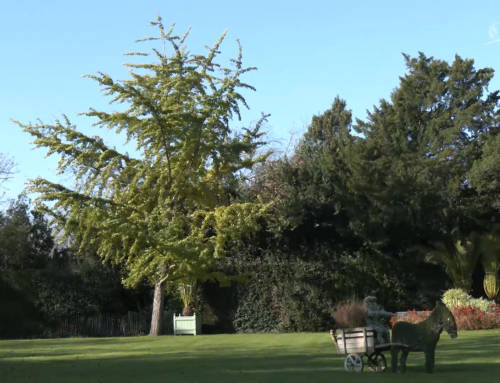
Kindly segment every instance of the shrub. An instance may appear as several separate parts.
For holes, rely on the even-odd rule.
[[[489,311],[490,309],[495,308],[496,305],[492,302],[486,299],[482,298],[471,298],[469,302],[469,306],[479,309],[481,312],[485,313]]]
[[[230,319],[235,332],[304,332],[327,331],[333,328],[335,324],[332,314],[339,303],[353,296],[373,295],[390,311],[397,307],[415,305],[414,300],[407,300],[408,290],[405,279],[397,272],[388,272],[386,265],[390,263],[390,258],[380,254],[374,255],[368,251],[349,254],[336,252],[330,248],[318,246],[302,252],[286,251],[278,249],[262,250],[248,249],[225,259],[225,266],[231,273],[250,276],[248,283],[234,284],[232,303],[223,309],[223,305],[219,304],[219,322],[225,316]],[[213,292],[215,300],[227,287]]]
[[[495,307],[495,304],[483,298],[473,298],[467,293],[460,289],[450,289],[445,292],[442,299],[444,304],[451,310],[457,307],[470,307],[479,309],[483,313],[489,312],[490,308]]]
[[[407,315],[401,316],[397,315],[393,317],[392,317],[390,322],[392,328],[396,323],[401,322],[407,322],[412,323],[414,324],[419,323],[428,318],[428,316],[433,312],[429,310],[424,311],[420,311],[418,312],[414,310],[408,310],[406,314]]]
[[[41,333],[43,326],[40,313],[34,305],[29,296],[26,292],[21,283],[15,284],[4,275],[0,275],[0,339],[11,338],[22,338],[34,336]],[[8,275],[7,277],[12,277],[12,275]]]
[[[461,289],[449,289],[443,294],[442,301],[450,310],[454,307],[468,305],[471,298],[471,296]]]
[[[458,330],[475,330],[496,329],[500,329],[500,305],[491,305],[485,313],[477,307],[474,307],[470,305],[464,306],[458,306],[451,308],[451,310],[455,318]],[[408,311],[405,316],[396,316],[391,319],[391,325],[404,321],[415,324],[424,321],[433,311],[426,311],[418,312],[414,311]]]
[[[475,330],[496,329],[500,328],[500,305],[490,305],[489,309],[485,312],[476,307],[468,305],[470,306],[458,306],[453,309],[453,313],[459,330]]]
[[[352,299],[347,301],[343,302],[336,306],[335,310],[332,315],[334,319],[337,328],[347,328],[366,327],[366,313],[365,308],[362,301]]]

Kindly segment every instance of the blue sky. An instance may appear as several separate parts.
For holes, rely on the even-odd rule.
[[[415,56],[420,50],[429,56],[451,61],[455,54],[476,60],[476,68],[489,67],[500,68],[500,1],[422,1],[417,2],[389,1],[268,1],[257,0],[245,2],[220,0],[162,1],[72,1],[3,0],[0,11],[0,152],[11,154],[19,165],[16,177],[8,184],[5,197],[12,198],[21,192],[27,179],[39,176],[57,181],[56,158],[45,159],[43,149],[30,150],[31,137],[10,121],[11,117],[25,123],[41,118],[47,124],[64,113],[86,134],[102,134],[108,143],[120,147],[120,139],[113,134],[91,127],[89,119],[75,116],[91,107],[107,111],[115,110],[99,92],[99,87],[92,80],[81,78],[83,74],[103,71],[118,79],[127,78],[127,71],[121,64],[127,60],[122,53],[141,49],[133,40],[154,34],[156,30],[148,25],[160,11],[165,24],[176,23],[176,31],[181,35],[190,25],[192,29],[187,44],[193,53],[200,52],[204,45],[212,45],[226,28],[230,30],[221,48],[225,57],[234,57],[237,52],[236,39],[240,39],[243,47],[244,64],[260,68],[246,77],[247,82],[255,86],[258,91],[245,93],[251,109],[235,127],[244,126],[258,119],[261,112],[272,114],[267,129],[273,139],[287,139],[291,130],[303,129],[312,116],[327,109],[337,94],[344,98],[355,117],[363,118],[379,99],[388,97],[405,71],[402,52]],[[491,83],[490,90],[500,89],[500,74]]]

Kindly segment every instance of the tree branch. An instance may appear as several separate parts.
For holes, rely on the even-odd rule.
[[[0,153],[0,187],[2,187],[3,183],[9,181],[16,172],[15,168],[17,164],[10,158],[6,155],[2,153]]]

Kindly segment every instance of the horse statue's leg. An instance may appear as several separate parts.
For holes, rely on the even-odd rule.
[[[430,348],[425,351],[425,367],[426,373],[433,373],[434,369],[435,355],[435,348]]]
[[[393,345],[391,347],[392,371],[392,373],[397,373],[398,361],[398,355],[401,347]]]
[[[400,359],[401,367],[401,373],[405,373],[406,369],[406,363],[409,352],[409,348],[405,347],[402,347],[401,360]]]

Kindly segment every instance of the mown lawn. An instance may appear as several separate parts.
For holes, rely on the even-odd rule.
[[[403,380],[400,374],[364,372],[360,374],[348,373],[343,370],[343,357],[337,354],[328,333],[298,334],[217,335],[190,337],[157,337],[78,339],[0,341],[0,382],[94,382],[98,383],[119,382],[219,382],[372,382],[419,382],[423,381],[448,382],[482,382],[496,380],[500,374],[500,331],[480,331],[476,332],[461,332],[455,341],[443,334],[436,353],[436,373],[430,376],[425,375],[423,367],[423,354],[418,353],[410,354],[408,361],[408,371]],[[390,365],[390,351],[386,355]]]

